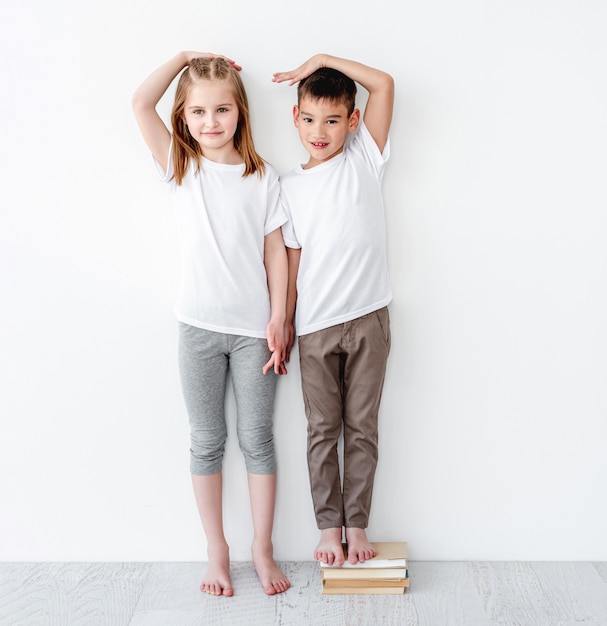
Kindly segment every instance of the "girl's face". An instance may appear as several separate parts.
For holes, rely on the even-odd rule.
[[[203,155],[208,159],[221,162],[243,162],[234,146],[233,138],[237,128],[240,115],[229,81],[205,81],[193,85],[190,89],[185,101],[184,114],[184,119],[191,135],[201,146]]]

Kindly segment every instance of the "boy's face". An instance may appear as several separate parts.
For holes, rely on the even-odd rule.
[[[322,163],[342,152],[348,134],[356,129],[359,123],[360,113],[357,108],[349,117],[346,105],[306,97],[300,101],[299,106],[295,106],[293,110],[294,123],[298,130],[300,139],[311,157],[305,166],[306,170]]]

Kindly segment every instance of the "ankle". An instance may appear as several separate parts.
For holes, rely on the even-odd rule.
[[[263,537],[254,537],[251,545],[251,549],[254,550],[272,553],[273,551],[273,544],[271,538]]]
[[[219,541],[207,542],[207,555],[211,558],[216,557],[214,558],[222,557],[229,554],[229,546],[225,540],[217,540]]]
[[[343,531],[341,527],[332,527],[330,528],[321,529],[321,538],[324,539],[333,540],[341,542],[343,538]]]

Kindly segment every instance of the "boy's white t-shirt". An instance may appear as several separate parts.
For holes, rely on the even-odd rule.
[[[181,253],[180,287],[175,312],[177,319],[192,326],[223,333],[265,338],[270,315],[270,305],[267,278],[264,263],[264,237],[285,223],[287,218],[280,202],[278,173],[268,163],[262,179],[256,174],[243,177],[245,166],[221,164],[202,158],[200,171],[196,172],[196,163],[192,164],[180,186],[170,179],[173,173],[173,164],[170,156],[167,173],[155,162],[163,181],[168,183],[172,193]]]
[[[345,145],[343,152],[326,162],[307,170],[300,166],[281,178],[281,193],[289,221],[283,227],[283,236],[287,247],[302,249],[297,280],[297,300],[295,326],[298,335],[303,335],[354,319],[386,306],[392,298],[387,259],[384,208],[381,190],[381,182],[385,164],[389,157],[389,141],[382,154],[363,123]]]

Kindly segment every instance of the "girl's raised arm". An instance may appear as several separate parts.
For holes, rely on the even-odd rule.
[[[157,112],[156,106],[177,74],[188,64],[191,57],[188,57],[186,52],[181,52],[159,67],[142,82],[133,95],[132,100],[132,105],[139,128],[146,143],[155,158],[166,172],[168,164],[168,152],[171,139],[171,133]]]

